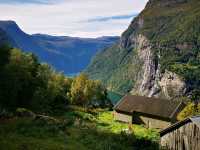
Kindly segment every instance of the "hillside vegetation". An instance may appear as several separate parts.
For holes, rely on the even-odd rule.
[[[107,93],[105,87],[98,81],[93,80],[89,80],[88,77],[82,74],[74,78],[65,77],[62,73],[58,73],[53,70],[49,65],[45,64],[40,64],[36,56],[30,53],[23,53],[18,49],[14,49],[7,46],[2,46],[0,49],[0,78],[1,76],[0,85],[0,110],[4,109],[12,111],[19,107],[27,108],[33,110],[40,111],[48,113],[52,113],[64,109],[67,104],[92,105],[95,103],[99,106],[102,105],[106,106],[109,102],[106,96]]]
[[[13,119],[7,120],[1,120],[0,129],[0,145],[2,150],[19,150],[23,149],[30,150],[37,150],[41,149],[46,150],[74,150],[78,149],[83,150],[103,150],[101,149],[110,150],[122,150],[126,149],[131,150],[136,149],[154,150],[158,149],[157,141],[158,139],[158,134],[155,130],[146,129],[142,126],[134,125],[132,134],[126,134],[126,129],[127,131],[129,125],[113,121],[113,117],[111,112],[104,110],[95,110],[88,112],[81,108],[76,107],[67,110],[62,116],[55,116],[53,119],[49,117],[49,118],[44,120],[44,118],[39,119],[35,119],[24,117],[18,117]]]
[[[135,89],[135,92],[142,83],[143,77],[142,77],[145,72],[145,67],[154,68],[146,73],[149,74],[148,85],[145,90],[151,89],[155,84],[156,80],[160,80],[166,71],[170,71],[180,76],[186,82],[186,93],[181,93],[182,95],[189,94],[194,96],[198,95],[200,86],[200,67],[199,57],[200,53],[200,2],[197,0],[168,0],[170,1],[162,0],[159,1],[155,0],[150,0],[145,8],[132,22],[127,30],[122,34],[120,43],[116,43],[116,44],[96,55],[87,69],[86,72],[92,79],[99,79],[105,83],[109,89],[119,92],[123,94]],[[141,52],[146,50],[146,51],[150,50],[148,58],[143,59],[143,57],[149,53],[147,51],[145,55]],[[159,78],[155,79],[159,75],[155,71],[160,72]]]

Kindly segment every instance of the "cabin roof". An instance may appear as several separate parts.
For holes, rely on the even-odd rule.
[[[114,106],[114,110],[118,111],[119,112],[126,113],[130,114],[134,112],[151,115],[159,117],[168,119],[172,119],[182,105],[183,108],[182,102],[175,101],[162,99],[154,98],[150,98],[142,96],[126,95]]]
[[[167,134],[168,133],[173,131],[190,122],[192,122],[200,128],[200,114],[199,116],[195,116],[188,118],[184,119],[186,120],[180,121],[176,123],[161,131],[160,130],[160,135],[161,137]]]

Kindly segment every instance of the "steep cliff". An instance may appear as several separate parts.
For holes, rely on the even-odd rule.
[[[99,79],[103,81],[108,87],[110,89],[124,94],[128,92],[140,95],[162,97],[169,99],[186,95],[191,95],[191,93],[196,93],[200,88],[200,10],[200,0],[150,0],[143,11],[132,21],[128,29],[122,34],[120,42],[110,48],[106,49],[98,54],[87,68],[86,73],[92,78]]]

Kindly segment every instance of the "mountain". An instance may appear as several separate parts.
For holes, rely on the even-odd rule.
[[[66,74],[77,73],[82,71],[88,65],[90,61],[92,56],[93,56],[100,50],[110,46],[120,38],[118,37],[112,37],[88,38],[81,38],[62,36],[54,36],[39,34],[29,35],[22,31],[17,24],[13,21],[0,21],[0,39],[4,37],[1,35],[1,31],[10,38],[6,41],[9,41],[12,46],[19,48],[27,52],[31,52],[37,55],[42,62],[48,63],[55,67],[57,71],[62,71]]]
[[[128,92],[134,94],[152,97],[153,96],[166,98],[170,99],[185,96],[191,96],[197,98],[200,94],[200,24],[200,0],[149,0],[145,8],[131,23],[127,30],[122,35],[119,42],[104,50],[97,54],[85,71],[91,78],[102,80],[110,90],[124,94]]]
[[[4,30],[0,29],[0,45],[6,44],[7,42],[7,44],[12,43],[10,44],[14,45],[14,41],[10,38]]]

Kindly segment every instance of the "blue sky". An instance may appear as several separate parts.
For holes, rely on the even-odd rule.
[[[146,6],[147,0],[0,0],[0,20],[12,20],[16,21],[19,26],[26,32],[30,34],[39,33],[55,35],[80,36],[78,37],[94,37],[114,35],[120,35],[128,26],[133,18]]]

